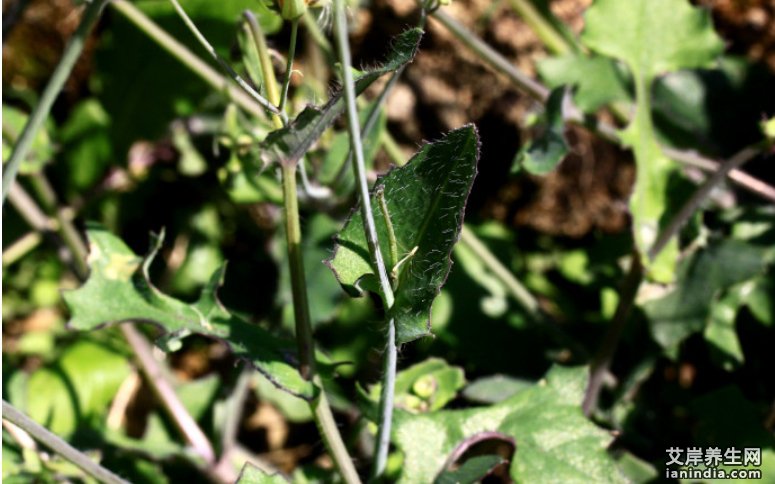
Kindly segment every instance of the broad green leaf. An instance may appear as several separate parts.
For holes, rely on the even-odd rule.
[[[54,364],[37,370],[26,378],[18,374],[9,385],[14,391],[9,391],[10,402],[26,413],[33,419],[60,435],[67,437],[77,430],[79,424],[91,420],[99,425],[118,389],[130,372],[130,366],[125,357],[111,349],[88,340],[81,340],[68,347]]]
[[[33,139],[29,153],[22,162],[19,169],[19,174],[27,174],[39,172],[53,157],[55,149],[51,136],[54,126],[50,119],[44,123],[43,129],[38,130]],[[10,156],[14,146],[27,122],[29,115],[11,106],[2,104],[2,159],[4,164]]]
[[[87,98],[76,105],[60,131],[59,136],[63,146],[62,156],[66,169],[64,174],[69,182],[68,188],[75,192],[91,189],[104,173],[114,159],[114,154],[109,132],[111,121],[111,117],[96,98]]]
[[[588,372],[585,367],[571,368],[553,367],[544,379],[497,405],[463,410],[449,410],[415,415],[397,409],[394,422],[393,441],[405,457],[399,483],[420,482],[432,482],[443,470],[448,457],[462,441],[483,432],[498,432],[515,439],[516,451],[511,463],[510,474],[516,483],[550,482],[581,483],[627,482],[606,450],[612,439],[609,433],[597,427],[584,417],[580,408]]]
[[[465,204],[475,176],[479,150],[478,133],[472,125],[451,132],[439,141],[425,145],[405,166],[393,170],[378,181],[376,190],[382,190],[394,231],[399,259],[406,256],[396,283],[395,302],[390,311],[396,322],[398,343],[402,344],[429,334],[431,305],[445,281],[451,267],[450,254],[458,239],[463,220]],[[351,294],[359,295],[363,289],[379,292],[366,241],[361,211],[355,211],[338,236],[334,257],[327,262],[344,288]],[[388,239],[388,228],[375,194],[371,198],[372,210],[382,252],[388,272],[400,261],[392,260]]]
[[[511,397],[517,393],[531,386],[532,382],[503,375],[492,375],[494,376],[483,377],[474,381],[465,387],[462,393],[463,397],[470,401],[482,404],[489,404],[498,403]]]
[[[394,386],[396,406],[413,413],[433,411],[439,410],[456,397],[457,393],[466,383],[462,368],[450,366],[446,361],[439,358],[431,358],[425,361],[416,364],[398,373]],[[381,385],[373,385],[370,391],[370,396],[374,401],[378,401],[381,390]]]
[[[672,195],[668,193],[670,178],[676,174],[674,165],[662,153],[657,143],[651,116],[651,87],[656,76],[681,69],[707,66],[723,51],[723,44],[712,28],[709,12],[692,7],[686,0],[597,0],[585,15],[585,30],[581,39],[587,46],[598,53],[623,61],[633,75],[636,93],[636,109],[634,119],[621,134],[622,141],[633,148],[637,164],[635,189],[630,201],[635,242],[651,277],[660,282],[671,282],[678,253],[677,240],[673,240],[653,262],[644,257],[656,239],[667,215],[668,201]]]
[[[516,156],[513,172],[523,168],[530,173],[538,175],[546,175],[555,169],[565,158],[569,151],[564,132],[565,124],[563,113],[563,104],[566,93],[566,87],[559,87],[552,91],[546,104],[545,112],[544,131],[539,137],[523,147]]]
[[[743,301],[743,287],[753,285],[750,283],[744,283],[730,289],[723,297],[711,306],[708,321],[704,333],[705,340],[711,344],[711,358],[727,371],[731,371],[744,363],[744,357],[739,339],[736,330],[736,322],[738,311]]]
[[[712,244],[683,261],[678,268],[678,279],[676,288],[665,296],[645,303],[643,307],[650,321],[651,331],[656,341],[672,354],[686,337],[705,328],[711,313],[712,303],[722,291],[737,283],[748,280],[764,270],[762,262],[762,249],[750,244],[734,240],[724,240]]]
[[[600,56],[588,56],[581,54],[570,54],[562,56],[546,58],[538,63],[538,70],[543,80],[553,89],[565,85],[577,87],[573,95],[575,103],[581,110],[587,113],[593,113],[602,107],[616,101],[627,101],[631,98],[628,88],[629,81],[626,75],[612,59]]]
[[[282,413],[287,420],[294,423],[310,422],[313,418],[309,405],[305,402],[279,389],[260,373],[256,373],[255,377],[253,380],[256,396],[262,401],[269,403]]]
[[[758,278],[755,282],[751,293],[748,294],[747,301],[748,307],[753,315],[763,324],[769,326],[775,325],[775,300],[772,296],[775,292],[775,282],[772,276]]]
[[[503,458],[497,455],[483,455],[470,458],[461,465],[458,469],[454,470],[445,471],[438,476],[433,484],[471,484],[478,483],[492,471],[497,466],[505,462]]]
[[[304,110],[291,122],[289,126],[270,133],[262,144],[265,163],[295,163],[304,155],[323,133],[327,127],[333,123],[344,110],[345,103],[341,92],[332,97],[330,101],[320,108],[314,107],[308,107]],[[394,38],[392,44],[392,51],[384,64],[374,69],[367,71],[355,79],[355,85],[356,93],[360,93],[382,75],[391,72],[412,61],[417,50],[422,33],[420,29],[414,28],[406,31]]]
[[[246,463],[241,471],[236,484],[287,484],[289,481],[279,473],[270,474],[249,463]]]
[[[119,238],[93,224],[88,231],[90,250],[88,261],[91,271],[89,278],[79,289],[64,292],[63,297],[71,312],[69,327],[82,330],[94,329],[108,323],[131,321],[151,322],[160,327],[165,333],[158,343],[165,351],[173,351],[181,338],[193,333],[223,340],[237,358],[245,360],[279,387],[303,398],[313,398],[316,390],[311,382],[304,380],[293,365],[296,360],[292,344],[280,340],[259,326],[243,320],[232,314],[220,304],[215,292],[222,282],[225,266],[215,272],[195,304],[187,304],[164,294],[154,287],[148,276],[148,269],[162,242],[162,237],[157,237],[151,251],[145,259],[138,257]]]

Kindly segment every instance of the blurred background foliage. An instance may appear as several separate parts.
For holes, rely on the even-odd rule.
[[[543,178],[512,170],[513,161],[544,115],[535,103],[486,68],[438,23],[431,22],[418,54],[391,95],[368,151],[373,174],[385,170],[397,157],[405,159],[423,142],[470,121],[477,124],[483,141],[479,172],[465,215],[471,229],[538,299],[541,308],[581,350],[574,350],[532,320],[478,255],[462,244],[455,249],[453,270],[433,309],[433,337],[407,345],[401,350],[397,405],[416,414],[502,402],[530,386],[555,363],[583,365],[596,350],[614,313],[632,244],[626,203],[634,178],[633,156],[575,126],[567,129],[571,152],[558,169]],[[293,314],[281,219],[280,184],[271,169],[250,181],[243,167],[258,154],[237,147],[241,135],[260,140],[270,129],[268,121],[252,122],[117,12],[108,7],[22,169],[19,183],[39,201],[48,183],[79,229],[88,221],[99,221],[141,255],[149,249],[148,234],[164,228],[169,236],[151,277],[166,294],[191,302],[216,268],[229,261],[221,299],[236,314],[286,337],[293,334]],[[634,482],[649,482],[663,469],[668,446],[764,446],[765,475],[775,479],[774,291],[775,221],[773,205],[731,185],[720,187],[682,233],[683,244],[695,247],[680,262],[674,287],[645,284],[622,338],[594,421],[616,432],[613,449]],[[103,464],[138,482],[201,480],[189,453],[133,366],[133,356],[116,329],[79,333],[64,328],[69,316],[59,293],[79,283],[55,233],[35,234],[17,209],[7,204],[3,212],[3,398],[81,448],[101,449]],[[761,138],[759,122],[775,114],[775,7],[766,1],[694,1],[709,8],[728,49],[716,68],[679,71],[660,78],[653,89],[653,115],[660,141],[675,148],[698,149],[711,157],[726,157]],[[347,440],[361,457],[370,453],[371,429],[359,419],[357,382],[375,395],[381,359],[380,310],[370,298],[348,299],[322,261],[329,256],[350,204],[327,207],[308,197],[301,206],[308,288],[318,347],[341,365],[331,388]],[[77,20],[79,11],[67,0],[8,0],[3,3],[3,156],[5,160]],[[633,99],[632,81],[619,65],[606,59],[552,54],[505,1],[460,0],[449,11],[525,71],[553,87],[600,75],[604,88],[575,92],[578,107],[591,113],[610,103],[627,106]],[[303,480],[328,479],[330,467],[306,405],[251,372],[238,436],[245,453]],[[183,402],[208,435],[217,436],[242,369],[220,342],[192,336],[167,360]],[[414,1],[375,0],[351,7],[356,67],[382,59],[392,36],[415,22]],[[241,55],[238,22],[244,8],[259,9],[255,1],[186,0],[183,6],[215,48],[241,72],[250,72]],[[302,27],[290,102],[296,112],[309,102],[324,103],[335,80],[327,51]],[[44,462],[3,431],[3,478],[11,482],[52,481],[55,475],[81,478],[78,470],[55,458]],[[309,154],[310,177],[329,183],[349,148],[341,121]],[[141,0],[134,5],[195,52],[204,55],[167,1]],[[570,37],[580,33],[588,0],[538,1]],[[273,49],[284,54],[290,31],[264,9],[259,11]],[[747,172],[772,184],[771,158],[760,157],[747,165]],[[689,168],[674,197],[685,200],[698,173]],[[427,394],[415,380],[432,374],[437,385]],[[339,189],[345,193],[353,182],[345,175]],[[394,455],[391,473],[398,474],[401,459]]]

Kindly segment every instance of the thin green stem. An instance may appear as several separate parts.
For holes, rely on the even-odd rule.
[[[565,54],[571,51],[572,47],[568,42],[542,14],[530,0],[508,0],[512,7],[536,34],[552,53],[559,55]]]
[[[36,422],[4,400],[2,400],[2,418],[12,423],[22,429],[39,442],[77,466],[85,472],[99,481],[108,484],[126,484],[130,483],[93,461],[87,456],[53,433]]]
[[[285,220],[286,238],[290,269],[296,333],[299,357],[299,370],[304,379],[311,379],[315,369],[314,347],[308,301],[301,243],[301,232],[299,219],[295,164],[283,164],[282,169],[284,204],[286,213]]]
[[[264,108],[250,96],[240,89],[230,84],[227,78],[220,74],[192,52],[184,45],[164,31],[141,11],[131,3],[125,0],[111,0],[111,6],[128,20],[141,30],[150,38],[213,88],[217,90],[224,90],[231,100],[248,112],[256,116],[264,115]]]
[[[243,12],[243,16],[247,22],[249,28],[249,32],[256,46],[258,52],[261,71],[263,76],[265,89],[270,102],[276,106],[280,104],[280,93],[273,66],[270,58],[265,36],[255,15],[251,11],[247,10]],[[278,110],[272,117],[276,130],[282,128],[287,122],[286,114],[282,111]]]
[[[262,96],[246,81],[235,71],[231,67],[217,52],[214,48],[201,33],[193,22],[180,5],[177,0],[169,0],[173,5],[176,11],[189,29],[199,42],[218,63],[227,74],[247,93],[259,104],[269,111],[274,114],[278,114],[279,110],[275,105]]]
[[[353,155],[353,167],[358,188],[365,233],[373,264],[377,273],[386,310],[389,314],[394,304],[394,295],[381,252],[372,211],[365,169],[365,163],[356,102],[355,89],[351,67],[351,57],[349,45],[346,15],[343,0],[334,0],[334,25],[337,48],[342,70],[343,87],[348,121],[348,127]],[[373,472],[373,477],[378,478],[383,474],[386,466],[391,432],[397,355],[395,320],[388,316],[382,392],[380,400],[380,420],[378,429]]]
[[[381,186],[377,189],[375,194],[387,228],[391,260],[391,264],[394,268],[398,263],[398,254],[397,243],[392,222],[384,195],[384,188]]]
[[[62,89],[82,51],[90,31],[97,21],[107,0],[92,0],[86,7],[78,27],[66,46],[61,59],[44,90],[38,103],[33,110],[19,138],[15,144],[8,161],[4,166],[4,171],[2,179],[2,198],[0,205],[4,204],[9,191],[17,175],[21,163],[28,155],[34,139],[47,117],[55,100]]]
[[[300,362],[299,371],[304,378],[312,380],[320,389],[319,395],[309,404],[326,447],[345,481],[349,484],[359,484],[360,479],[340,434],[327,399],[322,381],[315,371],[315,353],[301,243],[302,239],[296,180],[296,163],[282,163],[281,168],[283,188],[283,202],[285,210],[285,225],[287,249],[290,269],[296,338]],[[252,12],[246,11],[244,15],[257,48],[267,94],[271,102],[280,104],[280,96],[264,35]],[[271,118],[278,129],[288,123],[286,118],[275,115]]]
[[[321,381],[315,372],[314,343],[312,336],[311,322],[302,253],[296,181],[296,164],[282,164],[282,172],[287,248],[289,259],[296,335],[300,364],[300,372],[304,378],[312,379],[320,389],[319,395],[310,404],[321,435],[338,469],[347,483],[359,483],[360,479],[345,446],[337,427]]]
[[[285,112],[285,108],[287,103],[288,93],[291,79],[293,72],[293,65],[296,49],[299,20],[298,18],[291,21],[291,30],[285,75],[283,83],[281,97],[279,107],[279,112]]]
[[[2,267],[4,268],[12,265],[34,249],[41,243],[42,239],[41,235],[37,232],[29,232],[11,244],[5,247],[2,253]]]
[[[433,18],[439,22],[467,47],[477,54],[480,59],[495,71],[505,76],[518,88],[539,102],[545,103],[548,98],[549,89],[531,78],[512,65],[510,61],[493,49],[449,15],[439,9],[432,13]],[[693,151],[679,150],[667,147],[662,147],[662,151],[670,158],[685,165],[695,166],[709,172],[716,172],[720,166],[718,162],[702,156]],[[770,201],[775,201],[775,188],[737,169],[733,169],[728,174],[730,179],[745,189]],[[565,120],[570,123],[585,127],[604,139],[622,145],[617,129],[608,123],[602,122],[589,122],[580,111],[575,110]]]

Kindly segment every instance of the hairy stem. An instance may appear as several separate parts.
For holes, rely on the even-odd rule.
[[[2,418],[14,424],[26,432],[39,442],[74,464],[91,476],[100,481],[107,484],[128,484],[128,482],[95,462],[55,434],[40,425],[4,400],[2,400]]]
[[[302,239],[296,180],[296,163],[283,163],[281,167],[285,216],[286,243],[290,269],[296,338],[300,362],[299,371],[304,378],[312,380],[320,390],[319,394],[310,404],[313,415],[326,447],[345,481],[349,484],[360,483],[360,479],[338,429],[321,380],[315,371],[315,353],[301,243]],[[268,97],[274,103],[280,104],[280,94],[269,56],[264,34],[253,14],[247,10],[244,15],[257,48]],[[287,122],[287,118],[275,115],[271,118],[278,129],[283,127]]]
[[[199,42],[218,63],[227,74],[247,93],[259,104],[272,113],[279,114],[278,108],[272,103],[259,94],[255,89],[236,72],[231,67],[216,51],[213,47],[201,33],[179,4],[177,0],[169,0],[173,5],[176,11],[189,29]]]
[[[373,265],[377,273],[386,310],[389,313],[394,303],[394,295],[381,252],[370,201],[369,189],[365,171],[365,163],[355,96],[355,88],[351,67],[351,57],[349,45],[346,15],[343,0],[334,0],[334,27],[338,54],[342,69],[343,86],[348,122],[348,128],[353,156],[353,168],[358,189],[365,233]],[[397,352],[395,322],[392,317],[388,317],[382,393],[380,400],[380,418],[376,445],[373,477],[377,478],[383,474],[387,461],[392,421]]]
[[[90,31],[99,18],[101,10],[108,0],[92,0],[86,7],[79,25],[67,45],[60,60],[43,92],[39,101],[33,110],[18,139],[8,160],[4,167],[2,181],[2,198],[0,205],[4,203],[10,189],[17,175],[21,163],[28,155],[34,139],[47,117],[57,96],[62,89],[82,51]]]

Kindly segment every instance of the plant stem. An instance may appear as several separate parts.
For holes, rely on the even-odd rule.
[[[298,32],[299,18],[291,21],[291,35],[290,37],[285,76],[283,83],[281,96],[279,106],[279,111],[284,113],[287,102],[288,93],[293,70],[293,65],[297,41],[297,34]]]
[[[642,279],[643,273],[640,256],[636,251],[631,256],[630,269],[623,282],[620,291],[619,300],[611,323],[601,344],[590,365],[590,377],[582,405],[583,413],[588,417],[596,407],[602,386],[632,308]]]
[[[39,442],[49,448],[77,466],[92,477],[106,484],[128,484],[128,482],[95,462],[55,434],[40,425],[4,400],[2,400],[2,417],[25,431]]]
[[[177,396],[167,374],[153,356],[150,346],[143,336],[132,325],[122,324],[120,329],[138,359],[139,366],[147,381],[167,412],[186,440],[205,461],[208,465],[214,463],[215,455],[212,446],[204,433]],[[19,212],[32,228],[40,232],[57,230],[65,241],[63,233],[68,231],[76,235],[77,241],[65,245],[75,265],[74,271],[79,279],[85,280],[88,270],[84,259],[74,257],[75,246],[85,246],[69,218],[62,218],[58,223],[47,217],[30,196],[23,190],[19,184],[15,182],[10,191],[9,198]],[[52,211],[57,211],[57,202],[52,190],[49,194],[44,187],[41,193],[47,200],[47,204],[53,203]],[[63,224],[69,227],[64,229]]]
[[[348,122],[348,127],[353,155],[353,168],[358,186],[364,229],[373,264],[377,273],[386,310],[389,315],[394,303],[394,296],[381,251],[374,221],[370,200],[368,183],[366,178],[365,165],[356,100],[354,82],[351,69],[351,59],[345,10],[343,0],[334,0],[334,28],[338,54],[342,69],[343,86]],[[397,355],[395,320],[388,316],[382,390],[380,401],[380,419],[377,437],[374,466],[372,476],[375,480],[382,475],[386,466],[389,447],[392,419]]]
[[[230,84],[227,79],[193,53],[189,49],[163,30],[134,5],[125,0],[111,0],[111,6],[120,13],[159,45],[213,88],[217,90],[225,90],[230,99],[248,112],[256,116],[264,115],[264,109],[251,97],[243,91]]]
[[[98,19],[101,11],[108,0],[92,0],[86,7],[78,27],[66,46],[61,58],[42,94],[40,100],[33,110],[13,149],[8,161],[4,166],[4,171],[2,179],[2,198],[0,206],[4,203],[8,193],[17,175],[21,163],[28,155],[34,139],[47,117],[56,98],[62,89],[82,51],[90,31]]]
[[[465,45],[477,54],[480,59],[495,71],[504,75],[518,88],[539,102],[545,103],[548,98],[549,89],[520,71],[508,60],[451,17],[441,10],[437,10],[432,13],[433,18],[438,21],[461,41]],[[661,147],[663,152],[670,158],[683,164],[699,167],[705,171],[714,172],[719,169],[719,163],[691,151],[678,150],[667,147]],[[770,201],[775,201],[775,188],[739,170],[733,169],[728,174],[729,178],[742,187]],[[570,123],[586,127],[604,139],[621,145],[617,129],[606,122],[598,122],[590,123],[580,111],[576,110],[565,119]]]
[[[477,236],[465,225],[464,225],[461,231],[461,242],[468,246],[506,287],[512,296],[527,312],[533,319],[540,320],[546,319],[541,310],[538,301],[517,278],[513,275],[511,271],[503,265]]]
[[[538,10],[532,2],[528,0],[508,0],[512,7],[522,18],[553,54],[560,55],[566,54],[572,50],[570,44]]]
[[[283,202],[285,210],[285,230],[291,280],[296,337],[300,363],[299,370],[302,376],[313,381],[320,390],[318,395],[310,404],[313,415],[326,447],[345,481],[349,484],[359,484],[360,479],[340,434],[327,399],[322,381],[315,371],[315,355],[301,243],[302,239],[296,180],[296,163],[282,163],[281,168],[283,187]],[[257,48],[265,83],[267,94],[271,102],[280,104],[280,95],[263,33],[254,15],[247,10],[244,14]],[[287,119],[273,114],[272,119],[278,129],[287,124]]]
[[[250,33],[256,46],[258,52],[260,65],[262,72],[267,96],[272,104],[276,105],[280,105],[280,93],[278,89],[278,85],[266,42],[265,35],[252,11],[246,10],[243,15],[248,24]],[[276,129],[280,129],[286,124],[287,120],[285,113],[278,110],[279,116],[273,114],[272,119]]]
[[[648,257],[653,261],[669,242],[679,231],[686,222],[710,194],[714,188],[724,180],[730,171],[741,166],[754,158],[761,153],[761,146],[758,144],[743,149],[721,165],[718,170],[705,180],[699,188],[694,192],[692,196],[673,217],[667,226],[660,234],[648,252]]]
[[[42,240],[41,234],[33,231],[28,233],[21,237],[11,244],[5,247],[2,253],[2,267],[4,268],[10,266],[36,248]]]
[[[231,67],[217,52],[214,48],[201,33],[179,4],[177,0],[169,0],[173,5],[176,11],[183,21],[199,42],[218,63],[227,74],[247,93],[259,104],[269,111],[274,114],[278,114],[279,111],[277,107],[262,96],[246,81],[235,71]]]

